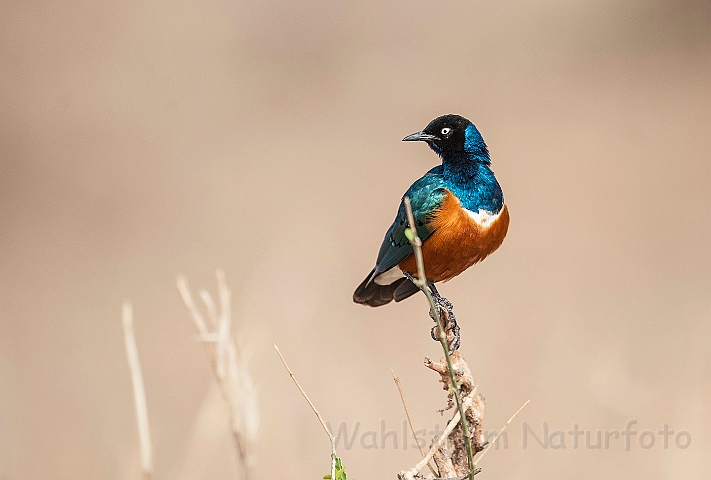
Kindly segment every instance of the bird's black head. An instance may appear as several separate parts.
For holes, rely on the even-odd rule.
[[[437,118],[431,121],[424,130],[407,136],[402,141],[426,141],[434,151],[440,155],[451,153],[465,152],[471,154],[488,158],[488,151],[485,143],[481,135],[474,125],[467,119],[459,115],[449,114]]]

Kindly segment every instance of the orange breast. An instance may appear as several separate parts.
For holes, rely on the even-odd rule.
[[[435,213],[428,226],[435,230],[424,242],[422,248],[426,278],[431,281],[446,281],[461,273],[472,265],[484,259],[501,245],[507,233],[509,222],[509,214],[506,204],[496,219],[487,226],[483,226],[476,222],[461,206],[459,201],[449,190],[440,209]],[[414,255],[412,255],[399,264],[400,269],[416,276],[417,269]]]

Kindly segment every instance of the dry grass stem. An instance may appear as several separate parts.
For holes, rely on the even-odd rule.
[[[290,376],[293,381],[315,414],[324,430],[328,436],[330,441],[332,454],[331,457],[331,479],[336,480],[336,459],[335,438],[326,424],[321,415],[304,390],[289,367],[285,359],[276,344],[273,344],[273,346]]]
[[[141,466],[145,479],[151,477],[153,467],[152,462],[152,452],[149,429],[146,401],[146,397],[133,326],[132,305],[126,301],[123,305],[122,319],[127,356],[131,375],[134,393],[134,399],[139,435]]]
[[[237,451],[248,479],[255,462],[254,454],[259,426],[259,412],[257,392],[247,368],[246,362],[233,337],[231,310],[231,292],[226,282],[224,274],[219,268],[216,272],[218,287],[218,296],[219,308],[207,291],[202,290],[198,293],[206,307],[209,325],[193,300],[185,276],[178,276],[177,287],[198,331],[199,338],[204,344],[209,357],[222,395],[229,409],[230,415],[230,427]]]
[[[477,464],[479,464],[485,455],[498,439],[500,436],[514,419],[530,402],[530,398],[513,414],[497,434],[493,440],[489,444],[481,454],[477,460]]]
[[[417,440],[417,436],[416,431],[414,427],[404,395],[399,378],[396,376],[395,372],[391,369],[392,375],[398,389],[405,412],[407,419],[409,425],[414,438],[415,438],[418,448],[423,458],[425,457],[425,453],[419,442]],[[427,465],[433,475],[438,476],[434,468],[428,462]]]

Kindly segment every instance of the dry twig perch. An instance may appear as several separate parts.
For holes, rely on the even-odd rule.
[[[442,301],[435,303],[426,279],[421,247],[422,243],[417,234],[409,200],[406,196],[404,200],[410,227],[406,234],[413,247],[418,270],[417,278],[409,277],[425,294],[430,305],[430,314],[437,324],[437,332],[444,351],[444,361],[435,362],[425,358],[425,366],[440,374],[444,390],[448,392],[448,404],[445,410],[453,408],[456,403],[457,410],[442,434],[433,440],[430,450],[416,466],[408,470],[401,471],[398,475],[399,480],[472,479],[479,470],[472,457],[485,448],[487,442],[483,438],[482,424],[485,402],[484,396],[478,392],[472,377],[471,371],[458,350],[450,353],[456,334],[456,323],[451,312],[451,304],[446,308]],[[422,471],[432,458],[439,472],[437,476]],[[501,433],[528,402],[527,402],[510,419],[498,435]]]

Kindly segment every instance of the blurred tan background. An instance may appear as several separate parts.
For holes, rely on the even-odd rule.
[[[236,321],[260,395],[261,432],[255,478],[319,478],[328,471],[328,440],[271,349],[277,342],[326,420],[359,431],[351,448],[338,447],[350,476],[360,479],[391,478],[420,458],[411,441],[402,449],[403,412],[389,369],[399,373],[418,429],[445,424],[435,411],[446,403],[433,374],[421,366],[424,355],[439,357],[423,297],[373,310],[351,303],[352,290],[372,267],[378,247],[405,188],[438,160],[426,146],[399,142],[440,114],[459,113],[475,122],[486,139],[513,218],[507,240],[496,254],[440,289],[454,303],[463,331],[463,350],[487,399],[485,430],[496,431],[527,398],[532,402],[509,428],[507,449],[486,455],[481,478],[703,479],[711,469],[711,220],[711,5],[708,1],[364,2],[293,1],[8,1],[0,8],[0,479],[127,479],[139,476],[137,429],[120,320],[121,302],[133,301],[155,453],[155,478],[242,478],[222,411],[202,408],[214,383],[209,363],[174,285],[177,273],[186,273],[192,286],[215,290],[214,268],[222,267],[234,292]],[[565,449],[543,448],[531,439],[522,448],[522,421],[540,436],[545,423],[549,430],[618,431],[635,419],[630,451],[614,437],[607,449],[576,448],[566,433]],[[678,448],[672,435],[666,450],[658,433],[665,425],[692,438],[687,448]],[[381,442],[381,424],[397,433],[398,449]],[[647,429],[657,437],[653,448],[641,449],[638,437]]]

